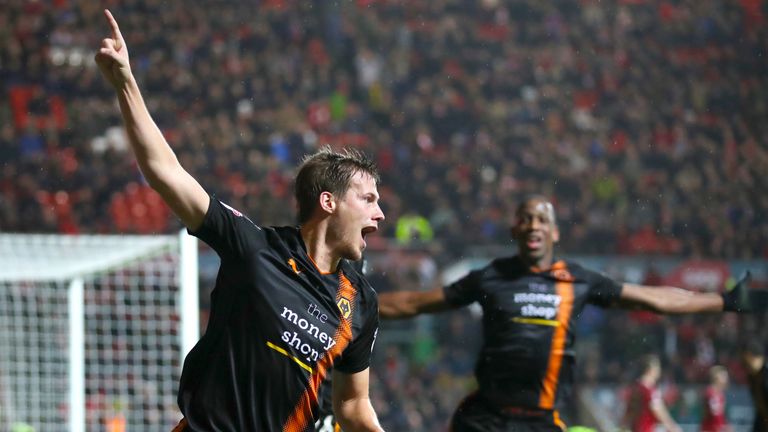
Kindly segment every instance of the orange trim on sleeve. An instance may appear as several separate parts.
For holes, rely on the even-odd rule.
[[[347,318],[340,314],[340,323],[333,337],[336,343],[317,363],[312,374],[310,375],[307,387],[297,403],[292,413],[286,421],[283,427],[283,432],[303,432],[312,420],[312,409],[318,405],[318,392],[320,386],[336,359],[340,357],[343,352],[352,340],[352,318],[354,310],[354,300],[357,293],[349,280],[340,272],[339,277],[340,285],[336,295],[337,302],[343,297],[350,300],[351,311]]]
[[[556,293],[560,296],[561,300],[557,314],[557,321],[561,324],[554,328],[551,345],[547,369],[543,384],[543,388],[539,398],[539,407],[543,409],[554,409],[559,377],[562,364],[562,358],[564,353],[569,323],[573,307],[574,299],[574,291],[572,282],[558,282],[555,286]]]

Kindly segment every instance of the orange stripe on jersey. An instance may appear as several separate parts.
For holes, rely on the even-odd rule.
[[[306,389],[300,398],[292,413],[286,421],[283,427],[283,432],[303,432],[312,420],[311,414],[313,407],[318,406],[318,395],[319,387],[336,360],[343,352],[352,340],[352,329],[351,325],[352,313],[346,318],[340,315],[340,323],[333,337],[336,343],[317,363],[311,375]],[[354,309],[354,300],[357,292],[346,277],[340,272],[340,285],[336,295],[337,302],[343,297],[349,300],[350,308]]]
[[[555,286],[556,293],[560,296],[561,300],[557,314],[557,321],[561,324],[554,328],[551,345],[547,369],[543,384],[543,388],[539,400],[539,407],[543,409],[550,409],[554,408],[559,375],[561,369],[568,329],[569,322],[573,306],[574,297],[573,282],[557,282]]]
[[[567,427],[560,417],[558,410],[554,410],[553,413],[553,418],[554,422],[561,430],[565,432],[567,429]]]

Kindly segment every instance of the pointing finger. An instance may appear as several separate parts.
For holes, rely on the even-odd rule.
[[[120,50],[124,45],[124,40],[117,23],[115,19],[109,10],[105,8],[104,12],[112,30],[113,36],[116,42],[115,49]]]

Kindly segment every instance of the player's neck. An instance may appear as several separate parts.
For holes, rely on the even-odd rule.
[[[550,269],[553,263],[553,259],[554,259],[552,254],[548,254],[540,258],[530,257],[532,256],[519,255],[528,268],[533,269],[537,271],[542,271]]]
[[[300,234],[305,245],[307,253],[310,258],[321,273],[332,273],[337,269],[340,261],[340,257],[334,256],[331,249],[328,244],[326,236],[326,230],[319,224],[308,223],[300,228]]]

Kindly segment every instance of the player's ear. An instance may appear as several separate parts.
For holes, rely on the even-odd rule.
[[[334,196],[331,192],[325,191],[320,193],[319,200],[319,205],[321,210],[326,213],[330,214],[334,213],[337,205],[336,200]]]
[[[554,225],[553,228],[552,233],[552,237],[553,243],[555,243],[559,242],[560,237],[560,233],[559,229],[557,225]]]

